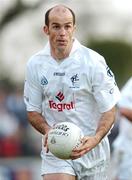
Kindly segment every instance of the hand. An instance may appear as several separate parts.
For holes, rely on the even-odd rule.
[[[49,150],[48,147],[47,142],[48,138],[48,134],[47,132],[43,138],[44,142],[44,147],[46,148],[46,152],[47,154]]]
[[[79,158],[94,148],[99,142],[99,140],[95,137],[97,136],[90,136],[92,137],[88,136],[84,136],[86,137],[83,137],[81,141],[81,145],[78,147],[73,149],[71,156],[71,159],[75,159]]]
[[[46,153],[50,152],[49,151],[47,143],[48,141],[48,133],[51,128],[50,127],[43,138],[44,146],[46,149]]]

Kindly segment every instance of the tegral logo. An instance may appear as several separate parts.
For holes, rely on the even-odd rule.
[[[62,112],[64,110],[70,110],[75,108],[75,105],[73,101],[72,101],[68,103],[63,102],[65,103],[61,103],[62,100],[64,100],[65,97],[62,92],[60,92],[55,96],[56,98],[57,99],[61,102],[59,103],[57,103],[52,100],[49,100],[49,105],[50,109],[53,109],[59,111],[57,112]]]
[[[64,98],[64,97],[63,93],[59,92],[56,96],[57,99],[61,102]]]

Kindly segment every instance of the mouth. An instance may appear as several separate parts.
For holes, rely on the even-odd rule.
[[[59,39],[61,40],[57,40],[57,43],[60,45],[67,45],[67,41],[65,40]]]

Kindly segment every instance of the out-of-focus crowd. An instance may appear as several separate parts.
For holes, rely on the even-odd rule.
[[[28,156],[34,156],[39,154],[40,152],[40,146],[41,141],[39,140],[40,136],[31,126],[28,122],[25,106],[23,99],[23,87],[17,87],[11,88],[6,86],[2,83],[0,83],[0,157],[7,157]]]

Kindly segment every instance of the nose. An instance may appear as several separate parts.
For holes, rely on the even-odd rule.
[[[63,36],[66,34],[66,31],[64,27],[63,26],[60,30],[60,35]]]

